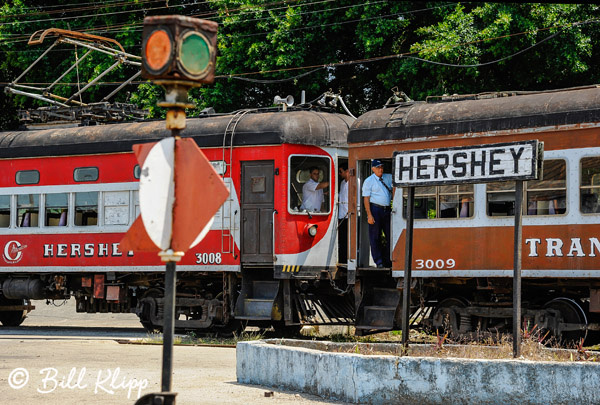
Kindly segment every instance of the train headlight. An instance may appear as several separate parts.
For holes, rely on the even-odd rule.
[[[142,38],[142,76],[147,79],[167,81],[189,82],[188,86],[193,86],[197,83],[213,83],[216,57],[216,39],[218,23],[200,19],[182,16],[155,16],[157,17],[145,17]]]
[[[314,237],[316,236],[317,232],[318,225],[312,224],[308,224],[306,227],[306,232],[307,232],[309,236]]]

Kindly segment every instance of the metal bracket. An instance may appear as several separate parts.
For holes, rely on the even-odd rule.
[[[57,36],[56,40],[28,67],[13,81],[5,87],[5,92],[28,97],[48,103],[49,106],[19,112],[21,121],[29,122],[36,120],[44,122],[62,120],[72,121],[93,119],[97,121],[121,121],[127,119],[143,119],[148,112],[137,109],[136,105],[120,103],[107,103],[120,90],[140,75],[140,70],[103,99],[101,103],[86,103],[74,100],[89,88],[97,84],[101,78],[122,64],[141,67],[141,57],[127,53],[119,42],[113,39],[85,33],[54,28],[36,31],[28,40],[28,45],[41,45],[47,36]],[[18,83],[39,62],[47,56],[49,52],[59,44],[68,44],[89,49],[83,56],[79,58],[51,84],[44,86],[35,86]],[[68,97],[63,97],[53,93],[52,89],[60,84],[61,80],[93,52],[98,52],[111,56],[116,62],[85,84],[82,89],[72,94]]]

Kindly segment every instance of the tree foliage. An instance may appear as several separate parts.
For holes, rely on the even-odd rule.
[[[600,75],[599,52],[593,45],[599,41],[598,5],[590,4],[503,3],[455,3],[372,0],[361,2],[354,0],[216,0],[205,2],[135,0],[128,2],[109,0],[78,4],[70,0],[58,0],[53,7],[45,1],[12,0],[0,7],[0,70],[3,84],[13,81],[46,47],[26,48],[26,39],[36,30],[52,27],[82,31],[115,38],[132,54],[140,54],[142,20],[146,15],[177,14],[213,19],[219,23],[217,78],[214,84],[190,91],[198,107],[191,115],[210,105],[220,112],[271,105],[274,96],[292,94],[297,98],[303,89],[309,101],[328,90],[341,93],[350,109],[356,114],[383,106],[395,85],[414,99],[447,93],[472,93],[507,90],[536,90],[598,83]],[[43,68],[27,73],[25,83],[48,83],[53,81],[74,62],[72,50],[56,50]],[[162,97],[162,91],[149,82],[129,86],[130,101],[149,109],[152,117],[161,117],[164,112],[154,104]],[[0,126],[4,129],[14,127],[15,108],[42,106],[39,101],[12,95],[0,97]],[[87,60],[61,81],[70,83],[84,82],[115,62],[109,57]],[[84,101],[97,101],[114,89],[114,85],[103,84],[92,88]],[[119,68],[103,79],[104,83],[124,81],[132,74],[131,70]],[[73,85],[56,88],[56,95],[72,95]],[[123,102],[128,96],[124,91],[115,98]]]

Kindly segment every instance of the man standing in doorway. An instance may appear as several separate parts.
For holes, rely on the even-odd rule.
[[[346,263],[347,261],[348,222],[348,183],[349,173],[347,163],[341,163],[339,167],[339,174],[342,181],[340,184],[339,193],[338,218],[338,239],[339,263]]]
[[[366,179],[362,189],[362,193],[364,204],[368,219],[371,254],[378,268],[391,267],[390,255],[391,236],[390,232],[391,212],[392,188],[392,178],[391,174],[383,174],[383,163],[377,159],[373,159],[371,163],[371,169],[373,174]],[[382,232],[387,242],[385,247],[383,243]]]
[[[321,212],[321,209],[324,199],[323,189],[329,186],[329,182],[319,182],[320,171],[318,167],[311,167],[309,170],[310,176],[309,180],[304,185],[302,189],[302,202],[301,209],[307,210],[310,212]]]

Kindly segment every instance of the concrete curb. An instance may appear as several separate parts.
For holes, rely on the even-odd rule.
[[[390,355],[374,355],[370,356],[347,353],[335,353],[344,345],[328,342],[304,342],[276,339],[262,341],[238,342],[237,347],[237,382],[277,387],[313,394],[332,399],[355,403],[378,404],[390,403],[447,404],[600,404],[600,364],[572,362],[537,362],[522,360],[480,360],[449,358],[445,359],[426,357],[401,357]]]

